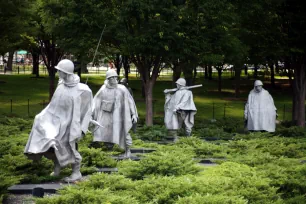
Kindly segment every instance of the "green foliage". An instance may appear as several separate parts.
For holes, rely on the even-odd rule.
[[[191,149],[195,153],[197,157],[203,158],[208,157],[225,157],[226,155],[226,146],[222,145],[218,145],[201,140],[199,138],[193,137],[187,137],[183,138],[179,138],[181,139],[174,145],[176,146],[180,147],[178,148]]]
[[[292,126],[293,127],[283,128],[278,128],[275,134],[278,135],[284,136],[285,137],[304,137],[306,136],[306,132],[304,127]]]
[[[157,141],[165,139],[165,138],[167,135],[167,129],[163,126],[159,125],[149,126],[144,125],[144,126],[137,129],[137,133],[134,134],[136,138],[143,139],[141,140]]]
[[[224,131],[223,129],[217,128],[212,128],[214,129],[208,128],[197,129],[197,135],[202,138],[205,138],[207,140],[231,140],[233,138],[233,134],[225,132]]]
[[[133,203],[137,204],[138,202],[131,196],[133,195],[123,195],[111,193],[112,192],[107,189],[77,189],[72,187],[68,187],[60,192],[63,196],[55,196],[49,197],[42,199],[37,199],[36,202],[38,204],[61,204],[82,203],[106,203],[104,204],[113,203],[120,204]]]
[[[216,121],[216,126],[222,128],[223,130],[224,131],[230,133],[236,133],[239,127],[241,126],[242,122],[241,120],[234,120],[231,118],[222,118],[224,119],[220,119]]]
[[[124,161],[118,164],[119,169],[119,173],[120,173],[130,178],[135,179],[141,179],[148,175],[161,175],[166,176],[179,175],[192,174],[196,173],[200,170],[199,167],[195,166],[195,161],[192,159],[194,155],[184,149],[180,149],[174,148],[171,150],[168,149],[163,151],[159,150],[155,152],[149,154],[144,158],[138,162],[130,161]]]
[[[87,167],[91,166],[100,167],[115,167],[117,163],[116,162],[115,160],[110,157],[110,154],[108,154],[102,151],[102,149],[98,149],[85,147],[83,147],[79,149],[79,151],[82,156],[82,166],[86,166]]]
[[[306,191],[304,179],[306,174],[306,164],[301,161],[306,159],[306,139],[298,137],[283,137],[268,133],[255,132],[246,135],[238,134],[231,141],[217,141],[213,143],[202,140],[198,137],[181,137],[176,143],[162,146],[155,143],[147,143],[137,139],[133,140],[135,146],[156,148],[156,152],[146,154],[142,160],[138,161],[125,160],[118,163],[110,157],[115,152],[106,152],[99,148],[95,149],[88,147],[92,140],[91,135],[86,135],[79,144],[79,150],[83,158],[81,172],[85,174],[93,174],[86,180],[75,186],[62,189],[59,195],[36,200],[40,203],[85,203],[89,202],[98,203],[238,203],[304,203]],[[10,131],[9,136],[1,135],[0,146],[0,173],[0,191],[1,199],[6,192],[7,187],[17,183],[39,183],[61,179],[48,176],[53,166],[52,161],[44,158],[38,162],[33,162],[23,155],[23,149],[27,140],[30,125],[26,125],[24,130],[15,127],[23,121],[10,118],[11,122],[1,122],[2,129]],[[199,167],[195,158],[226,157],[226,161],[220,161],[218,166],[210,167]],[[91,173],[96,172],[96,166],[118,167],[120,173],[116,174]],[[208,128],[229,134],[221,130],[213,124],[208,124],[207,126],[203,125],[200,129]],[[63,176],[71,173],[70,167],[63,169]]]
[[[243,199],[242,197],[234,196],[213,195],[210,194],[204,195],[203,195],[196,194],[188,197],[179,198],[179,200],[175,203],[180,204],[224,204],[229,203],[242,204],[246,204],[248,203],[247,200]]]

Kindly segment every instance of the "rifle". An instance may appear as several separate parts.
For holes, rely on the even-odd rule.
[[[185,89],[189,90],[190,89],[201,87],[202,87],[202,84],[198,85],[188,86],[180,88],[181,90]],[[175,92],[179,89],[177,88],[173,88],[175,89],[165,89],[164,92],[166,94],[171,92]]]

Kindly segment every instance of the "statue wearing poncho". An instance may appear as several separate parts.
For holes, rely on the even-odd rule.
[[[194,103],[193,99],[193,95],[191,91],[187,89],[185,89],[186,83],[185,79],[181,78],[176,81],[177,89],[177,90],[174,94],[170,95],[170,90],[167,89],[163,92],[166,94],[165,103],[164,110],[165,108],[165,116],[164,120],[166,128],[169,130],[177,130],[181,128],[184,123],[185,127],[185,131],[187,136],[191,135],[192,128],[194,125],[194,114],[195,116],[197,110]]]
[[[97,121],[103,127],[97,127],[94,133],[94,142],[103,142],[107,143],[118,144],[121,148],[125,149],[125,156],[130,158],[130,147],[132,144],[132,139],[128,131],[133,127],[133,123],[137,123],[138,116],[136,106],[132,96],[124,85],[118,84],[117,78],[118,76],[115,70],[109,70],[106,74],[106,80],[104,85],[100,89],[97,93],[94,98],[93,113],[93,119]]]
[[[79,83],[80,81],[79,77],[73,74],[73,63],[69,60],[62,60],[57,67],[60,77],[59,83],[55,92],[48,106],[37,115],[36,115],[32,129],[27,143],[24,152],[30,159],[40,159],[43,155],[50,159],[54,160],[55,166],[53,175],[59,175],[61,166],[62,167],[72,163],[73,173],[70,177],[66,178],[66,181],[73,181],[81,178],[80,167],[82,158],[76,148],[76,144],[81,138],[83,133],[87,132],[89,123],[91,118],[92,100],[92,93],[87,85]],[[63,72],[68,65],[70,66],[71,70],[69,71]]]
[[[276,108],[272,97],[269,93],[269,92],[262,88],[263,83],[259,80],[256,80],[254,84],[254,89],[249,93],[248,100],[245,106],[244,116],[246,121],[247,129],[253,131],[262,131],[275,132],[275,123],[277,114],[276,113]]]

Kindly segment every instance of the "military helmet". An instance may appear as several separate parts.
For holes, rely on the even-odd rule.
[[[120,83],[127,83],[127,79],[126,78],[122,78],[120,81]]]
[[[73,74],[74,70],[74,65],[72,61],[68,59],[64,59],[60,61],[57,65],[58,66],[55,66],[56,69],[61,71],[67,74]]]
[[[181,85],[182,86],[186,86],[186,80],[184,78],[180,78],[174,83]]]
[[[114,76],[118,77],[118,75],[116,71],[112,69],[109,69],[106,73],[106,78],[109,79],[110,77],[114,77]]]
[[[256,80],[254,83],[254,87],[259,86],[263,86],[263,84],[261,80]]]

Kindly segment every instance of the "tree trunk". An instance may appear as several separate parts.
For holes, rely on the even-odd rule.
[[[208,65],[206,64],[204,65],[205,69],[205,72],[204,79],[208,79]]]
[[[222,82],[221,79],[222,81],[221,75],[222,77],[222,68],[217,68],[218,74],[218,92],[221,93],[222,89]]]
[[[13,69],[13,61],[14,51],[10,51],[9,54],[8,58],[7,67],[6,71],[12,71]]]
[[[151,80],[148,80],[146,84],[145,85],[145,93],[146,109],[146,116],[145,118],[147,127],[148,126],[153,126],[153,84]]]
[[[269,64],[269,65],[271,72],[271,85],[274,89],[275,87],[275,77],[274,64],[273,63]]]
[[[115,64],[115,68],[116,66],[118,76],[120,76],[121,66],[122,68],[122,62],[121,58],[119,54],[116,54]]]
[[[246,77],[248,74],[248,66],[246,65],[244,65],[244,70]]]
[[[55,65],[56,55],[55,44],[53,40],[52,45],[52,49],[51,47],[52,52],[51,67],[50,66],[49,77],[49,100],[50,102],[52,98],[55,90]]]
[[[306,78],[305,65],[304,60],[300,60],[302,61],[294,64],[294,71],[293,90],[293,115],[292,120],[297,123],[296,124],[297,126],[304,127],[305,125],[305,96],[306,82]]]
[[[208,79],[211,80],[212,80],[212,65],[210,65],[212,64],[208,65]]]
[[[192,85],[193,69],[189,68],[191,67],[186,67],[189,65],[185,66],[184,66],[183,70],[185,81],[186,79],[186,85],[188,86]]]
[[[125,76],[125,77],[127,80],[128,83],[128,75],[130,71],[130,68],[128,56],[122,56],[122,62],[124,70]]]
[[[194,65],[193,68],[194,66],[193,71],[193,77],[192,84],[195,84],[196,83],[197,71],[197,66]]]
[[[175,81],[176,82],[180,77],[182,72],[181,65],[178,63],[173,63],[173,71],[172,82],[172,86],[175,87],[176,87]]]
[[[254,67],[254,78],[257,79],[258,77],[258,64],[255,64]]]
[[[240,80],[241,70],[242,66],[240,64],[236,64],[238,65],[235,65],[235,96],[237,99],[240,95]]]
[[[33,69],[32,74],[35,75],[36,78],[39,78],[39,54],[35,52],[30,53],[32,54],[32,61]]]
[[[278,64],[278,61],[276,61],[275,64],[275,70],[276,74],[279,74],[280,68]]]

